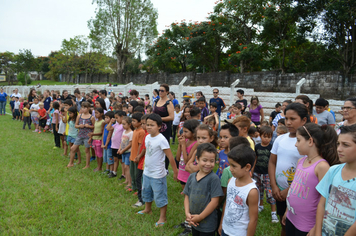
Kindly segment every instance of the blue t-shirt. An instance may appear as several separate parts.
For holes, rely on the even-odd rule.
[[[355,208],[356,204],[356,179],[343,180],[341,174],[342,170],[346,163],[343,164],[335,165],[330,168],[323,178],[316,187],[316,189],[326,200],[325,207],[325,211],[323,219],[322,230],[322,236],[331,235],[344,235],[350,227],[354,224],[356,217],[356,212]]]
[[[109,124],[106,124],[104,128],[103,139],[103,145],[106,145],[107,137],[109,133],[108,129],[107,131],[107,125]],[[111,148],[111,137],[107,146],[107,148]]]
[[[204,107],[201,111],[201,121],[204,122],[204,119],[207,115],[208,117],[209,112],[208,108]]]
[[[0,102],[6,102],[7,100],[6,101],[7,94],[5,93],[0,93]]]
[[[224,169],[229,166],[228,158],[227,154],[224,153],[224,150],[221,150],[219,153],[219,167],[216,173],[217,174],[220,179],[221,177]]]
[[[52,97],[47,97],[43,103],[44,103],[44,108],[48,111],[49,110],[51,101],[52,101]]]
[[[330,108],[329,112],[333,115],[334,119],[335,123],[336,121],[336,119],[334,111],[333,112]]]
[[[219,115],[220,117],[221,113],[221,108],[225,107],[226,106],[223,100],[219,97],[215,98],[211,98],[209,104],[212,104],[210,103],[215,102],[217,105],[217,109],[216,111]]]
[[[178,100],[177,99],[173,99],[173,101],[172,102],[174,107],[179,104]]]
[[[12,111],[14,108],[15,101],[10,101],[10,104]]]

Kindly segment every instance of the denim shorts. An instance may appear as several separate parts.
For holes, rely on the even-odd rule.
[[[74,145],[76,138],[69,136],[67,136],[67,142],[69,143],[73,143]]]
[[[155,201],[157,207],[160,208],[164,207],[168,204],[167,187],[167,182],[166,177],[156,179],[154,178],[149,177],[144,174],[143,173],[142,194],[142,198],[144,202],[151,202]]]
[[[129,166],[130,164],[130,156],[131,152],[128,152],[124,153],[120,156],[122,156],[122,161],[125,165]]]
[[[77,137],[75,140],[74,145],[79,145],[77,146],[84,145],[85,147],[86,148],[90,148],[90,144],[88,143],[89,139],[90,138],[83,138]]]
[[[104,147],[103,152],[103,161],[104,163],[108,163],[108,165],[110,165],[114,164],[114,159],[112,155],[112,149],[110,148],[105,149]]]

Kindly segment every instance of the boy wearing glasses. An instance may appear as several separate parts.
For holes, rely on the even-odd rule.
[[[326,125],[335,126],[335,120],[333,116],[330,112],[327,111],[328,102],[323,98],[320,98],[316,100],[315,105],[315,110],[313,110],[313,116],[314,114],[318,121],[318,125],[321,125],[319,126],[326,124]]]
[[[210,99],[209,104],[212,104],[213,102],[217,104],[217,109],[216,111],[220,117],[221,114],[221,110],[222,112],[226,107],[226,106],[222,98],[218,97],[219,93],[219,90],[215,88],[213,91],[213,98]]]

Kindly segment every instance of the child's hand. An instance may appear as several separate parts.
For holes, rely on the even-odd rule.
[[[82,124],[81,123],[80,128],[84,128],[85,126]]]
[[[189,223],[190,222],[192,217],[190,213],[187,214],[186,212],[186,221]]]
[[[121,150],[120,148],[117,152],[117,154],[121,155]]]
[[[140,159],[138,156],[134,159],[135,164],[136,163],[138,163]]]
[[[186,143],[185,139],[183,135],[179,136],[178,139],[179,145],[184,146],[186,145]]]
[[[106,146],[102,144],[101,147],[102,148],[104,148]]]
[[[85,124],[84,127],[87,128],[89,127],[89,124]]]
[[[278,201],[283,201],[281,197],[280,191],[281,192],[278,186],[274,186],[276,187],[272,187],[272,192],[273,198],[277,200]]]
[[[173,177],[174,181],[179,182],[179,180],[177,179],[178,173],[178,171],[175,171],[173,175]]]
[[[286,211],[283,216],[281,221],[282,225],[284,225],[285,227],[286,223],[286,217],[287,211]]]
[[[190,223],[190,224],[194,226],[198,226],[200,221],[202,220],[199,215],[192,215],[192,217]]]
[[[289,188],[285,189],[281,191],[280,192],[281,197],[282,201],[285,201],[288,194],[288,192]]]
[[[56,132],[58,132],[58,126],[56,126]]]
[[[116,119],[115,118],[111,118],[110,122],[113,123],[115,123]]]

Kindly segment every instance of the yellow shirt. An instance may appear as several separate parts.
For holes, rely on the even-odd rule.
[[[251,149],[255,151],[255,145],[254,141],[249,137],[251,136],[247,136],[247,140],[249,141],[250,145],[250,147],[253,148]]]
[[[30,116],[29,109],[25,107],[24,109],[23,107],[23,116],[25,117],[29,117]]]

